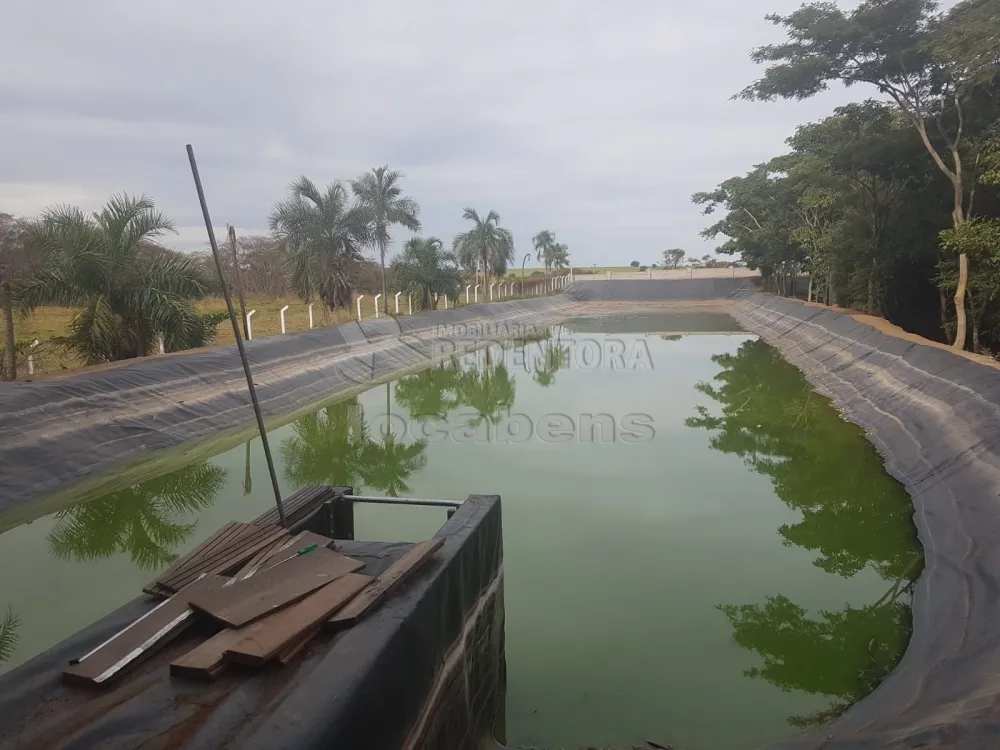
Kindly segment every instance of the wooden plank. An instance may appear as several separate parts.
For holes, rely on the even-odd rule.
[[[218,577],[205,577],[158,605],[107,641],[81,657],[77,663],[64,670],[63,676],[67,681],[97,686],[106,684],[137,662],[162,646],[192,624],[194,620],[189,604],[189,597],[200,594],[209,594],[223,590],[226,580]]]
[[[250,524],[241,524],[235,533],[229,536],[225,543],[214,548],[172,576],[162,579],[163,582],[168,584],[172,581],[203,571],[216,565],[222,560],[226,559],[236,550],[241,549],[267,533],[267,528],[255,526]]]
[[[320,627],[317,625],[310,628],[303,634],[290,643],[281,650],[275,660],[281,665],[285,666],[297,657],[305,647],[320,631]]]
[[[162,582],[175,575],[181,570],[189,566],[200,557],[217,545],[242,524],[235,522],[230,522],[210,536],[192,550],[176,560],[155,579],[142,590],[147,593],[155,594],[154,589],[163,588]]]
[[[443,539],[432,539],[414,545],[387,570],[374,579],[373,583],[327,621],[330,626],[339,629],[351,627],[373,611],[397,588],[409,577],[415,574],[418,568],[431,558],[443,544]]]
[[[294,523],[303,518],[318,507],[326,500],[334,497],[334,491],[329,486],[314,486],[304,488],[285,499],[283,505],[288,523]],[[276,525],[280,521],[276,507],[266,512],[253,521],[254,525]]]
[[[329,549],[333,541],[331,538],[309,531],[304,531],[297,535],[292,543],[288,545],[281,550],[266,558],[261,566],[261,570],[265,570],[285,559],[290,555],[308,547],[315,545],[317,549],[322,548]]]
[[[238,547],[247,536],[251,534],[255,535],[260,533],[258,528],[248,524],[234,523],[226,535],[220,537],[214,545],[197,556],[188,560],[186,564],[178,568],[168,575],[161,576],[157,581],[163,586],[178,589],[183,586],[179,583],[198,576],[214,565],[216,561],[225,557],[234,548]]]
[[[244,635],[241,631],[230,629],[224,629],[213,637],[208,639],[170,664],[170,675],[192,679],[209,680],[214,679],[225,669],[225,662],[224,658],[226,650],[243,640]]]
[[[260,527],[262,533],[255,533],[240,541],[238,546],[223,553],[212,561],[208,567],[200,572],[212,575],[228,575],[243,565],[260,550],[277,539],[287,534],[285,530],[279,527],[266,528]],[[181,587],[190,583],[191,577],[196,577],[201,573],[193,572],[178,580],[168,584]]]
[[[244,565],[234,576],[235,579],[240,580],[248,577],[257,571],[269,557],[279,551],[293,544],[295,537],[290,536],[280,537],[270,544],[259,551],[249,560]]]
[[[349,573],[324,586],[300,601],[236,632],[244,637],[225,652],[227,659],[254,666],[262,665],[293,645],[309,631],[318,627],[321,622],[342,607],[373,580],[368,576],[354,573]]]
[[[270,567],[261,570],[250,578],[238,581],[220,591],[207,592],[191,597],[191,606],[230,627],[239,628],[303,598],[333,580],[363,567],[363,563],[328,549],[318,548],[306,554],[297,555],[293,548],[275,556],[275,563]]]

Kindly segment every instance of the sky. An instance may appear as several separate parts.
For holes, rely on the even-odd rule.
[[[698,234],[710,222],[689,197],[782,152],[797,124],[820,119],[841,103],[872,95],[871,90],[831,91],[804,102],[748,103],[729,98],[763,72],[748,59],[750,48],[783,38],[764,14],[797,8],[799,0],[565,0],[360,0],[356,2],[188,0],[6,0],[0,34],[0,212],[32,216],[51,204],[68,203],[93,211],[115,192],[146,193],[174,219],[179,231],[164,243],[185,250],[204,249],[207,239],[183,146],[193,143],[216,231],[231,222],[241,234],[266,233],[268,212],[301,173],[323,184],[385,164],[404,172],[403,188],[420,203],[424,234],[450,239],[464,227],[462,209],[495,210],[515,237],[519,261],[543,227],[569,246],[573,265],[620,265],[657,262],[665,248],[680,247],[699,257],[717,245]],[[396,246],[410,234],[397,227]]]

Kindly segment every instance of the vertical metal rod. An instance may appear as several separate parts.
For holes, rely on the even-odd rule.
[[[189,143],[186,148],[215,263],[232,325],[240,357],[243,367],[266,459],[281,525],[287,529],[287,524],[277,478],[264,423],[238,323],[233,304],[223,272],[217,243],[195,157],[193,148]]]
[[[244,324],[244,337],[249,339],[249,335],[246,329],[248,325],[246,317],[246,309],[245,300],[239,264],[237,248],[237,241],[234,227],[228,224],[228,236],[233,262],[233,276],[236,282],[236,287],[240,306],[241,318]]]

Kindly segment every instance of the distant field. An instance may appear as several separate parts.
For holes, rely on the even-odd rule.
[[[67,326],[75,311],[69,307],[43,306],[23,320],[15,318],[15,335],[19,342],[39,341],[39,345],[32,350],[35,375],[80,369],[83,365],[73,354],[52,343],[51,339],[65,335]],[[281,334],[280,309],[288,304],[288,309],[285,313],[286,333],[309,330],[308,305],[296,297],[275,298],[252,296],[246,299],[247,311],[257,310],[251,319],[251,333],[254,338]],[[317,302],[313,307],[313,323],[315,328],[341,324],[357,319],[356,309],[330,311]],[[212,297],[196,303],[197,310],[203,313],[226,312],[225,299]],[[212,345],[232,343],[231,324],[225,321],[218,325]],[[375,318],[373,295],[365,295],[362,301],[362,319]],[[19,360],[18,369],[19,380],[28,377],[27,363]],[[406,297],[400,295],[400,315],[406,316],[408,309]],[[479,303],[488,303],[488,292],[480,289]],[[465,303],[464,292],[460,300],[449,300],[449,308]],[[0,319],[0,347],[3,346],[5,327]],[[394,299],[390,295],[389,312],[394,312]],[[507,299],[516,299],[519,295],[513,295]],[[239,316],[238,301],[234,301]]]

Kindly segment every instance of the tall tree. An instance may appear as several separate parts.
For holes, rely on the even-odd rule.
[[[352,205],[346,186],[338,181],[331,184],[322,193],[308,177],[302,176],[290,185],[290,198],[276,204],[270,215],[270,228],[282,243],[288,258],[290,282],[295,292],[306,302],[318,297],[331,309],[350,308],[353,301],[352,273],[363,259],[361,248],[373,238],[369,211]]]
[[[568,248],[565,244],[559,243],[555,243],[551,248],[550,253],[551,261],[550,266],[558,270],[566,269],[569,264],[569,257]]]
[[[371,239],[379,250],[381,269],[381,287],[386,312],[388,312],[388,300],[385,271],[385,254],[391,240],[390,228],[394,225],[400,225],[412,231],[419,231],[421,227],[418,217],[420,208],[415,200],[407,196],[403,196],[399,183],[403,175],[395,170],[390,170],[387,165],[373,169],[350,184],[359,203],[368,213],[371,224]]]
[[[664,266],[668,268],[677,268],[685,257],[685,251],[680,248],[674,248],[663,251],[663,258]]]
[[[166,348],[171,351],[208,344],[214,334],[214,327],[197,313],[191,301],[204,295],[207,283],[197,259],[157,246],[154,241],[169,232],[175,232],[173,221],[155,209],[151,198],[122,195],[112,197],[102,210],[87,216],[79,208],[63,206],[47,209],[39,220],[27,227],[27,244],[50,257],[49,265],[37,271],[18,291],[19,304],[24,314],[46,303],[80,308],[69,322],[67,342],[88,364],[145,356],[151,352],[161,334]]]
[[[788,16],[772,15],[767,19],[787,30],[788,42],[756,48],[750,55],[755,62],[769,65],[764,75],[737,95],[746,99],[807,98],[825,89],[835,80],[847,85],[870,84],[892,99],[914,127],[931,158],[952,185],[953,200],[952,219],[955,228],[967,221],[966,180],[963,158],[966,98],[970,89],[992,80],[1000,71],[1000,15],[995,10],[995,0],[966,0],[945,16],[935,15],[936,3],[932,0],[865,0],[848,13],[827,2],[805,4]],[[957,325],[954,347],[963,349],[966,337],[965,296],[968,274],[967,255],[959,256],[959,275],[955,296]]]
[[[453,243],[453,248],[461,264],[466,268],[469,261],[474,260],[477,267],[484,272],[484,285],[488,287],[490,274],[502,266],[501,275],[514,261],[514,242],[512,233],[499,225],[500,218],[498,213],[492,210],[483,218],[475,209],[466,208],[463,213],[463,218],[473,222],[473,228],[455,236]]]
[[[544,267],[547,272],[550,270],[552,263],[552,250],[555,243],[555,237],[554,233],[548,230],[542,230],[533,237],[533,243],[536,253],[536,261],[543,263]]]

